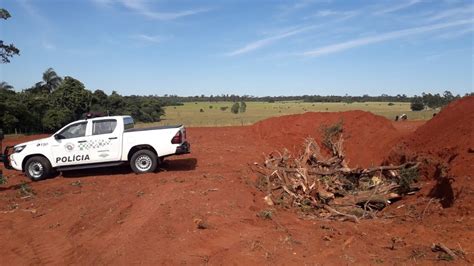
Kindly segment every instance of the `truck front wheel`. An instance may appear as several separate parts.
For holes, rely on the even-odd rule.
[[[132,169],[135,173],[146,173],[153,172],[156,170],[158,163],[158,159],[157,155],[153,152],[149,150],[139,150],[133,154],[131,158],[130,164]]]
[[[30,158],[29,158],[25,164],[25,169],[24,169],[27,176],[33,181],[39,181],[47,178],[51,175],[52,169],[52,167],[48,159],[45,158],[40,156],[35,156]]]

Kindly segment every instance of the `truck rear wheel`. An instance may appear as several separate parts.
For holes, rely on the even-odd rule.
[[[152,151],[148,150],[139,150],[133,154],[131,158],[130,165],[132,169],[135,173],[146,173],[153,172],[156,170],[158,163],[158,158],[156,154]]]
[[[36,156],[29,158],[25,164],[25,169],[24,169],[27,176],[33,181],[38,181],[43,180],[49,177],[50,176],[52,171],[52,167],[48,159],[45,158],[40,156]]]

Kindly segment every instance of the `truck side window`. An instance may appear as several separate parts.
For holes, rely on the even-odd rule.
[[[134,128],[134,122],[132,118],[130,117],[125,117],[124,120],[124,128],[125,130]]]
[[[86,122],[82,122],[84,123],[80,123],[74,124],[64,129],[60,134],[61,135],[65,138],[67,139],[72,138],[82,137],[85,136],[85,135],[87,124]]]
[[[108,134],[113,133],[117,125],[117,121],[115,120],[100,120],[98,121],[94,121],[93,123],[93,127],[92,134],[95,135]]]

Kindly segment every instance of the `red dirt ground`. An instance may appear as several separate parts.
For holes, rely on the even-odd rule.
[[[474,198],[473,190],[466,184],[472,182],[472,173],[464,162],[472,162],[472,153],[464,153],[447,163],[453,166],[449,174],[468,187],[460,193],[450,208],[443,208],[441,200],[428,198],[430,190],[439,183],[425,175],[424,188],[421,192],[391,206],[383,211],[380,218],[359,223],[300,219],[292,210],[275,209],[272,220],[265,220],[256,216],[259,211],[269,209],[262,200],[264,195],[253,186],[254,175],[249,169],[248,164],[262,161],[263,153],[286,147],[293,151],[299,147],[304,137],[311,136],[319,140],[320,123],[333,123],[342,118],[345,126],[346,150],[351,166],[368,166],[381,163],[385,159],[400,160],[402,153],[425,152],[424,147],[457,147],[455,152],[469,149],[463,145],[473,145],[472,115],[455,121],[457,126],[470,123],[471,127],[455,128],[447,121],[458,118],[463,109],[473,110],[472,98],[451,105],[424,126],[419,122],[392,122],[384,118],[360,111],[339,113],[311,113],[270,119],[249,127],[189,128],[188,133],[193,149],[191,154],[168,159],[157,174],[134,175],[127,167],[73,172],[41,182],[31,183],[20,172],[4,171],[9,178],[8,185],[0,185],[0,244],[2,248],[2,262],[10,264],[132,264],[322,264],[431,264],[442,263],[430,249],[431,243],[442,242],[450,248],[464,250],[467,260],[459,259],[453,263],[470,264],[474,261],[474,220],[469,202]],[[36,193],[33,197],[23,198],[18,187],[21,182],[27,182]],[[36,137],[7,138],[6,145],[22,142]],[[196,223],[201,220],[205,222],[207,229],[198,229]],[[422,144],[423,134],[428,134],[430,139]],[[436,128],[450,141],[436,135]]]

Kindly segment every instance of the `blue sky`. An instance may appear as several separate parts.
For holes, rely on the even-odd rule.
[[[136,94],[158,94],[198,95],[205,94],[292,95],[315,94],[323,95],[402,94],[412,95],[424,92],[440,92],[447,90],[461,94],[473,91],[474,1],[440,0],[376,0],[372,1],[304,0],[285,1],[269,0],[222,0],[218,1],[142,0],[1,0],[0,5],[11,12],[12,19],[0,22],[0,39],[16,45],[21,51],[21,56],[12,59],[12,63],[0,65],[0,80],[6,81],[19,90],[29,87],[41,79],[43,71],[52,66],[61,76],[71,76],[81,80],[90,90],[101,89],[108,92],[115,90],[125,95]]]

